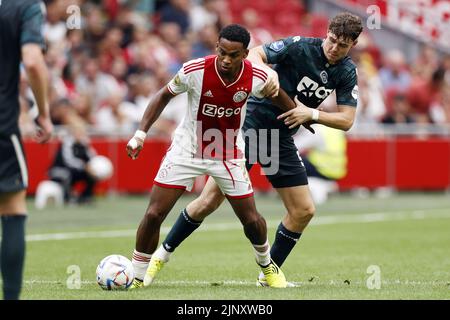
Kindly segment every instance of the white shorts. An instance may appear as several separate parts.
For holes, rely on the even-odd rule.
[[[169,151],[164,158],[154,181],[157,186],[168,188],[177,188],[191,191],[196,177],[203,175],[207,175],[212,177],[225,195],[234,198],[243,198],[253,196],[253,190],[245,164],[245,159],[236,159],[224,161],[216,160],[194,158],[190,158],[175,156]]]

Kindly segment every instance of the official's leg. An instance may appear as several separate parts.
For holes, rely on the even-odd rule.
[[[23,269],[25,257],[25,233],[26,211],[26,204],[25,200],[26,192],[25,190],[14,192],[0,193],[0,214],[2,222],[2,235],[0,265],[3,281],[3,298],[6,300],[15,300],[19,299],[21,289],[22,285]]]

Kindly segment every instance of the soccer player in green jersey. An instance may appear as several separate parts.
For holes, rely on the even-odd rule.
[[[348,55],[350,49],[356,45],[359,36],[363,29],[361,18],[349,13],[341,13],[331,19],[325,39],[293,36],[251,49],[248,59],[257,64],[271,64],[278,75],[279,80],[274,76],[271,86],[267,85],[272,95],[276,96],[280,85],[297,104],[295,109],[283,113],[268,99],[249,98],[243,132],[253,130],[257,135],[266,134],[267,144],[255,143],[246,143],[246,157],[248,170],[254,164],[251,160],[256,158],[265,171],[267,177],[280,196],[287,211],[277,229],[271,252],[271,256],[278,266],[282,265],[314,215],[315,207],[308,186],[306,171],[292,137],[301,124],[317,123],[346,131],[350,129],[354,121],[358,97],[357,74],[356,66]],[[160,247],[155,252],[151,258],[149,268],[157,264],[160,270],[177,246],[193,232],[209,214],[219,207],[225,198],[213,179],[209,179],[201,195],[184,209]],[[276,165],[262,162],[263,155],[271,154],[271,133],[276,129],[279,135],[279,152]],[[334,90],[336,94],[337,112],[328,113],[317,109],[320,105]],[[260,286],[268,286],[264,276],[261,272],[256,283]],[[273,171],[274,166],[279,170]]]

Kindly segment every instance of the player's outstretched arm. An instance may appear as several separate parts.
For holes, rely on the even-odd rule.
[[[270,68],[271,67],[266,66],[267,62],[267,57],[262,46],[257,46],[257,47],[250,49],[247,59],[253,63],[258,65],[265,70],[268,75],[268,79],[266,84],[261,93],[266,97],[276,97],[279,93],[280,86],[279,84],[279,80],[277,72]]]
[[[39,112],[39,115],[36,121],[39,127],[36,133],[35,139],[41,143],[47,142],[51,137],[53,126],[50,119],[48,95],[48,85],[49,77],[47,68],[43,56],[41,47],[37,44],[33,43],[28,43],[23,45],[21,49],[22,57],[22,61],[28,77],[28,81],[34,95]]]
[[[133,159],[133,160],[137,158],[139,154],[143,147],[144,141],[147,133],[153,123],[157,120],[161,113],[169,102],[174,96],[169,90],[166,85],[165,87],[160,89],[157,93],[152,99],[146,109],[140,123],[139,128],[136,132],[134,136],[129,141],[126,148],[128,156]]]
[[[296,104],[288,95],[282,88],[281,89],[280,87],[278,96],[270,98],[270,99],[274,104],[275,105],[283,111],[287,112],[296,108]],[[313,134],[315,133],[314,129],[310,126],[313,122],[304,122],[297,125],[302,125]]]
[[[355,118],[356,108],[351,106],[341,105],[337,105],[338,112],[327,112],[307,107],[304,105],[295,97],[296,108],[286,112],[279,116],[278,119],[284,119],[285,124],[291,128],[293,128],[299,125],[312,121],[337,129],[348,131],[352,126]]]

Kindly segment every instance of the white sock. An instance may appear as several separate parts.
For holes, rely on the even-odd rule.
[[[172,253],[173,252],[168,252],[164,247],[162,244],[154,253],[153,256],[156,258],[163,260],[164,262],[168,262]]]
[[[142,281],[143,280],[150,261],[152,255],[150,254],[143,253],[139,252],[135,249],[133,253],[132,263],[134,270],[135,278],[140,280]]]
[[[270,254],[270,246],[268,240],[266,240],[266,242],[262,245],[256,245],[252,244],[255,250],[255,254],[257,263],[261,266],[266,266],[270,264],[271,257]]]

